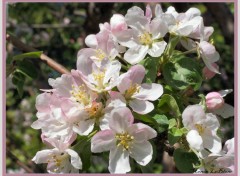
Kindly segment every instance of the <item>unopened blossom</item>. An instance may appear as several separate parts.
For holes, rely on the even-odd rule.
[[[149,7],[147,5],[147,11],[146,16],[141,8],[135,6],[130,8],[125,16],[126,23],[132,28],[123,32],[124,35],[118,37],[120,44],[129,48],[124,55],[124,59],[132,65],[138,63],[145,58],[146,55],[148,54],[153,57],[157,57],[161,56],[164,51],[167,44],[163,39],[163,38],[168,31],[166,23],[162,19],[158,18],[151,19],[152,15]]]
[[[222,97],[220,93],[216,92],[211,92],[207,94],[206,97],[206,101],[207,109],[212,110],[218,109],[222,107],[224,103],[224,99]]]
[[[49,142],[56,148],[51,149],[47,149],[37,152],[33,159],[31,160],[33,161],[37,164],[47,163],[47,171],[50,173],[79,173],[79,169],[82,169],[82,163],[81,159],[77,153],[74,150],[67,148],[70,147],[66,144],[59,141],[53,140]]]
[[[134,118],[131,113],[129,109],[125,107],[121,107],[123,108],[118,108],[113,110],[111,114],[111,119],[110,117],[109,125],[110,129],[106,130],[100,131],[95,135],[93,137],[91,141],[91,151],[94,153],[98,153],[108,151],[110,151],[109,158],[109,165],[108,170],[109,168],[110,173],[125,173],[131,171],[129,160],[129,156],[133,158],[137,163],[143,166],[147,165],[151,161],[153,152],[152,145],[148,140],[154,138],[157,134],[155,130],[148,126],[144,124],[140,123],[133,124]]]
[[[131,108],[136,112],[140,114],[146,114],[150,112],[154,109],[154,105],[149,101],[154,101],[158,99],[163,93],[163,89],[162,85],[154,83],[144,83],[142,84],[145,74],[145,68],[140,65],[136,65],[131,67],[128,71],[120,76],[120,80],[117,87],[120,92],[124,97],[128,103]]]
[[[183,123],[184,127],[189,130],[189,131],[186,137],[190,147],[198,151],[200,151],[206,148],[207,149],[214,153],[218,153],[221,149],[222,148],[221,144],[221,140],[217,135],[217,131],[220,125],[217,118],[214,114],[210,113],[205,114],[205,113],[202,106],[200,105],[190,105],[184,110],[182,115]]]
[[[213,77],[217,74],[209,69],[207,69],[209,68],[205,66],[203,69],[202,74],[203,72],[203,77],[207,80],[209,80],[213,78]],[[219,70],[219,68],[217,64],[216,63],[212,63],[212,66],[216,68],[216,70]]]

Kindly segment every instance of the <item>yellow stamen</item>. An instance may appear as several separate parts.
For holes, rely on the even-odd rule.
[[[151,34],[147,32],[144,32],[143,34],[139,36],[139,40],[141,44],[146,45],[151,45],[153,41],[152,38]]]
[[[125,93],[125,97],[127,100],[131,99],[131,98],[134,94],[139,92],[140,88],[141,87],[137,84],[133,84],[129,87],[128,91],[127,89]]]
[[[200,135],[204,133],[205,127],[204,128],[202,124],[195,124],[195,128],[196,127],[198,132],[199,132]]]
[[[90,102],[90,96],[87,92],[84,85],[79,86],[77,87],[73,85],[72,86],[72,90],[70,92],[72,96],[76,102],[83,103],[85,106],[89,104]]]
[[[117,147],[123,146],[121,147],[123,147],[123,151],[131,149],[130,148],[130,146],[134,139],[135,138],[127,133],[122,133],[120,134],[116,134],[115,138],[119,141],[116,142],[118,142]]]
[[[96,52],[96,57],[100,60],[98,61],[102,61],[105,57],[106,59],[106,55],[101,49],[97,49]]]

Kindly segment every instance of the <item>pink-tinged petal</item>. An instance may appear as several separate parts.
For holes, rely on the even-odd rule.
[[[204,76],[206,80],[208,80],[212,78],[216,75],[216,72],[211,71],[208,67],[205,66],[202,72],[203,72],[203,76]],[[212,65],[211,63],[212,67],[214,67],[217,71],[218,73],[219,67],[216,63],[212,63]]]
[[[226,118],[233,117],[234,115],[234,107],[226,103],[224,103],[224,105],[219,109],[213,111],[213,113],[214,113],[221,116],[222,117],[226,119]]]
[[[93,130],[95,121],[92,119],[88,120],[80,120],[80,121],[73,124],[73,131],[79,134],[80,135],[88,135]]]
[[[91,73],[92,73],[92,66],[93,62],[90,58],[90,57],[95,55],[96,54],[95,49],[89,48],[86,48],[82,49],[78,52],[77,57],[77,70],[78,70],[85,75],[87,75]]]
[[[111,109],[121,107],[125,107],[126,105],[126,101],[124,97],[123,97],[121,93],[114,91],[112,91],[108,94],[110,94],[110,98],[107,100],[106,104],[106,108],[109,109],[109,108]]]
[[[122,174],[130,171],[131,170],[129,162],[129,155],[128,151],[123,151],[123,148],[119,147],[115,148],[114,148],[110,151],[109,160],[109,166],[108,168],[111,174]]]
[[[146,7],[145,15],[149,21],[151,20],[152,16],[152,11],[150,6],[149,3]]]
[[[131,83],[141,84],[144,78],[145,74],[145,68],[141,65],[137,65],[133,66],[129,69],[127,73],[130,73],[125,75],[128,75],[128,78],[133,82]]]
[[[151,160],[152,158],[153,151],[151,143],[147,141],[143,141],[145,142],[138,143],[134,143],[131,147],[132,147],[131,150],[130,156],[135,159],[135,161],[139,164],[143,166],[147,165]]]
[[[205,134],[202,135],[203,143],[203,147],[208,149],[213,153],[218,153],[220,152],[222,148],[221,140],[216,134],[214,135],[210,135],[209,133],[205,135]]]
[[[93,48],[97,48],[98,44],[98,42],[96,36],[97,35],[92,34],[88,35],[85,39],[85,42],[88,47]]]
[[[124,16],[120,14],[115,14],[111,17],[110,22],[110,24],[112,32],[114,33],[128,29],[127,28],[127,26]]]
[[[187,135],[186,138],[191,148],[195,149],[199,151],[203,149],[203,140],[202,138],[196,130],[190,130]]]
[[[101,130],[109,130],[110,129],[109,125],[110,115],[111,111],[107,113],[106,111],[102,118],[99,122],[99,126]]]
[[[212,27],[204,27],[204,35],[203,39],[204,41],[208,41],[210,36],[211,36],[214,31],[214,28]]]
[[[211,63],[215,62],[219,60],[219,57],[217,57],[216,52],[216,51],[215,47],[211,44],[205,41],[201,41],[203,42],[200,42],[199,46],[203,55],[207,58],[209,58]]]
[[[196,8],[191,8],[189,9],[185,12],[185,13],[187,17],[188,21],[189,20],[197,16],[200,16],[201,14],[200,10]]]
[[[130,128],[126,131],[130,132],[128,133],[134,137],[134,141],[139,142],[137,143],[141,142],[154,138],[157,136],[157,132],[152,128],[142,123],[136,123],[129,127]]]
[[[168,7],[166,12],[164,13],[168,14],[172,14],[176,19],[179,14],[175,9],[173,6],[169,6],[171,7]]]
[[[114,35],[117,39],[119,43],[123,46],[130,48],[136,47],[137,46],[137,42],[131,38],[135,35],[134,34],[135,31],[131,29],[127,29],[123,31],[121,31],[114,33]]]
[[[166,23],[166,22],[159,18],[155,18],[151,21],[150,26],[150,33],[152,34],[152,38],[155,39],[163,38],[168,31],[168,27]]]
[[[77,153],[78,152],[73,151],[75,150],[69,149],[64,150],[71,156],[71,163],[73,166],[74,167],[77,169],[82,169],[82,163],[81,159]]]
[[[111,116],[109,123],[110,128],[117,133],[122,133],[126,131],[129,126],[133,124],[134,118],[130,110],[126,107],[121,107],[116,109],[115,109],[112,111],[110,116]]]
[[[234,138],[230,139],[225,142],[224,148],[223,146],[223,151],[228,155],[234,155],[235,151],[234,149],[235,141],[234,143]]]
[[[51,100],[52,97],[51,94],[47,93],[43,93],[39,95],[36,97],[36,105],[35,105],[37,110],[39,111],[43,111],[48,112],[50,109],[49,104]]]
[[[71,96],[70,91],[72,90],[72,86],[74,83],[73,77],[71,75],[63,74],[62,76],[54,80],[55,79],[49,78],[49,80],[48,81],[51,86],[56,90],[57,94],[59,94],[61,96],[65,97],[69,97]]]
[[[214,114],[210,113],[207,113],[206,116],[206,121],[205,119],[204,124],[208,129],[215,130],[216,131],[220,126],[220,124],[217,118]]]
[[[124,60],[125,60],[129,63],[133,65],[138,63],[144,59],[148,52],[149,46],[141,45],[139,45],[133,48],[128,49],[124,55]]]
[[[163,13],[163,12],[162,8],[160,4],[157,4],[155,7],[155,16],[157,17],[161,17]]]
[[[184,126],[189,129],[193,129],[195,125],[196,124],[206,118],[206,116],[204,111],[201,105],[191,105],[189,106],[184,110],[182,115],[183,123]]]
[[[38,152],[37,152],[33,159],[31,160],[33,161],[37,164],[43,163],[47,163],[47,161],[50,157],[50,155],[55,151],[51,150],[43,150]]]
[[[165,49],[167,44],[165,41],[160,41],[162,42],[157,42],[153,43],[151,48],[148,50],[148,54],[153,57],[157,57],[161,56]]]
[[[141,100],[147,100],[154,101],[158,99],[163,93],[163,89],[162,85],[154,83],[148,84],[149,83],[146,83],[142,84],[138,93],[132,96],[132,98],[135,98]]]
[[[151,102],[143,100],[134,99],[129,101],[129,105],[132,109],[134,111],[140,114],[146,114],[150,112],[154,109],[154,105]]]
[[[116,142],[115,135],[112,130],[102,130],[104,131],[100,131],[96,134],[95,134],[91,140],[91,151],[94,153],[98,153],[108,151],[115,147],[116,147]]]
[[[191,33],[193,29],[192,25],[191,25],[187,23],[185,24],[180,26],[176,31],[177,34],[181,36],[187,36]]]
[[[214,163],[218,166],[227,168],[228,167],[234,166],[234,155],[232,156],[225,156],[217,158],[215,162]]]
[[[43,120],[37,120],[33,122],[31,126],[31,128],[36,129],[37,130],[42,128],[42,127],[46,124],[41,121]]]
[[[123,94],[125,93],[125,91],[129,89],[132,84],[132,82],[129,77],[130,77],[130,73],[128,72],[123,74],[120,76],[120,81],[118,83],[117,87],[119,91]]]
[[[209,110],[213,110],[218,109],[222,107],[224,103],[224,99],[222,97],[220,93],[216,92],[211,92],[207,94],[205,98],[206,98],[206,103],[207,107]]]
[[[205,55],[202,55],[202,58],[207,68],[211,71],[218,74],[221,74],[218,69],[213,66],[211,60],[210,62],[209,58],[205,57]],[[217,52],[216,54],[216,58],[219,58],[219,54]]]

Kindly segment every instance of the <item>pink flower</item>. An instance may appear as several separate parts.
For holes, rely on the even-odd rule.
[[[207,67],[205,66],[203,70],[203,74],[204,78],[208,80],[212,78],[216,75],[216,73],[212,71]],[[219,70],[219,68],[217,64],[216,63],[212,63],[212,65],[215,69]]]
[[[139,65],[136,65],[131,67],[128,71],[120,76],[120,82],[119,82],[117,87],[120,92],[125,98],[129,105],[133,110],[134,111],[140,114],[146,114],[150,112],[154,109],[154,105],[150,102],[147,100],[153,101],[157,100],[163,93],[163,89],[162,85],[154,83],[147,83],[141,84],[145,75],[145,70],[143,66]]]
[[[209,110],[213,110],[218,109],[222,107],[224,103],[224,99],[222,97],[220,93],[216,92],[211,92],[207,94],[206,97],[206,103],[207,107]]]
[[[109,168],[110,173],[125,173],[131,170],[129,162],[129,156],[136,160],[137,163],[144,166],[150,162],[152,158],[153,151],[152,146],[148,140],[154,138],[157,134],[155,130],[148,126],[144,124],[140,123],[133,124],[134,117],[132,115],[130,110],[125,107],[121,107],[123,108],[118,108],[113,110],[111,114],[111,119],[110,117],[109,125],[110,129],[101,131],[94,136],[91,141],[91,149],[93,153],[98,153],[106,151],[110,151],[109,160],[109,165],[108,170]]]
[[[79,169],[82,169],[82,163],[81,159],[78,155],[74,150],[68,148],[68,144],[64,143],[59,142],[61,141],[55,140],[50,140],[48,141],[52,146],[56,147],[52,149],[48,149],[37,152],[33,159],[31,160],[33,161],[37,164],[46,163],[48,163],[47,167],[47,171],[50,173],[79,173]]]

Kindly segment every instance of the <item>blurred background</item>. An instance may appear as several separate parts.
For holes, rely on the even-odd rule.
[[[70,70],[76,68],[77,53],[80,49],[85,47],[84,42],[85,37],[90,34],[99,32],[99,23],[108,22],[114,13],[119,13],[125,15],[129,8],[136,5],[145,10],[146,3],[45,3],[11,3],[7,5],[7,17],[6,32],[15,36],[23,42],[41,51],[61,64]],[[41,173],[45,172],[45,165],[35,165],[31,160],[37,151],[41,150],[45,147],[42,143],[40,137],[40,132],[29,127],[36,118],[35,100],[41,89],[48,89],[48,78],[55,78],[61,75],[50,68],[45,64],[35,59],[32,62],[37,71],[37,75],[35,79],[26,78],[23,89],[23,97],[19,97],[16,87],[12,84],[11,75],[7,78],[6,109],[7,136],[6,137],[7,159],[6,161],[8,173],[21,173],[30,172]],[[217,50],[220,54],[221,58],[218,62],[220,69],[221,75],[217,75],[212,79],[203,83],[203,93],[207,93],[210,91],[215,91],[234,88],[234,3],[161,3],[164,12],[171,5],[175,7],[178,12],[184,12],[191,7],[195,7],[201,10],[205,26],[213,26],[215,30],[211,38],[213,39]],[[158,155],[154,165],[154,173],[171,172],[178,172],[171,163],[171,158],[166,158],[162,155]],[[234,118],[225,119],[221,119],[221,133],[224,142],[228,139],[233,137]],[[98,173],[103,173],[108,172],[107,168],[108,158],[99,158],[96,156],[92,161],[93,163],[87,172]],[[6,43],[7,53],[7,63],[15,55],[23,53],[22,51],[15,47],[9,42]],[[234,105],[234,94],[230,93],[225,99],[228,104]],[[132,168],[133,172],[141,172],[136,168]],[[154,6],[154,2],[151,6]]]

